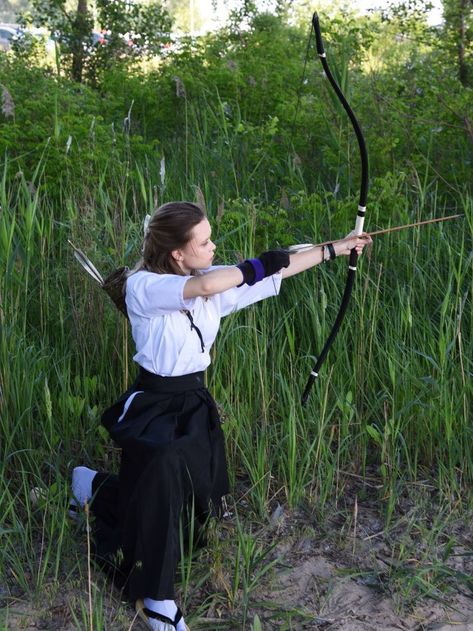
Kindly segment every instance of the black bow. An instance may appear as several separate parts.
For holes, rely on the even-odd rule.
[[[353,232],[356,236],[362,233],[365,214],[368,189],[368,156],[365,141],[359,124],[343,93],[334,78],[327,63],[317,13],[313,14],[312,24],[316,38],[317,51],[325,73],[350,119],[358,141],[361,161],[361,179],[359,203],[355,227]],[[325,344],[310,374],[302,396],[302,405],[306,404],[312,387],[319,374],[320,369],[336,337],[346,312],[354,284],[358,256],[355,249],[350,252],[348,271],[345,288],[338,314]]]

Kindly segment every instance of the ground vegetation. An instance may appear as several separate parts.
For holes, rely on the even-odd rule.
[[[340,302],[346,270],[341,260],[286,282],[280,298],[226,318],[207,382],[223,409],[233,492],[227,521],[212,527],[207,550],[187,550],[180,567],[180,597],[192,629],[417,629],[473,621],[471,594],[472,376],[472,232],[473,94],[471,90],[471,14],[465,10],[461,56],[445,3],[446,22],[431,28],[418,4],[415,14],[390,12],[360,17],[341,9],[331,15],[320,13],[329,62],[362,124],[368,145],[371,167],[367,230],[461,212],[462,219],[378,238],[362,262],[350,312],[306,408],[300,406],[300,395],[314,358],[326,338]],[[204,205],[213,225],[219,262],[231,263],[270,247],[340,238],[353,228],[359,185],[358,149],[349,123],[325,80],[312,43],[307,46],[310,17],[284,6],[274,15],[245,4],[220,32],[180,38],[148,59],[126,64],[110,55],[105,71],[74,76],[70,58],[45,58],[38,49],[12,51],[0,57],[0,538],[0,589],[2,629],[139,629],[130,608],[89,559],[85,514],[78,527],[67,520],[70,468],[79,463],[114,470],[119,456],[100,424],[100,412],[133,380],[132,343],[125,320],[77,265],[68,239],[85,251],[103,274],[139,258],[143,216],[165,200],[191,198]]]

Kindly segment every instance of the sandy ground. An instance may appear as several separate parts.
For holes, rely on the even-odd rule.
[[[466,517],[457,519],[441,514],[431,505],[431,511],[424,512],[409,499],[395,518],[392,527],[385,531],[379,513],[379,502],[372,499],[360,503],[351,497],[342,510],[335,510],[322,528],[307,528],[307,520],[296,517],[289,529],[293,533],[277,546],[278,563],[274,573],[268,581],[268,589],[262,588],[261,593],[252,597],[279,603],[281,607],[298,608],[305,616],[287,629],[321,629],[333,631],[456,630],[473,631],[473,571],[472,530]],[[288,525],[295,517],[278,507],[273,514],[273,529],[287,535]],[[264,629],[280,628],[271,624],[270,617],[259,611]]]
[[[393,597],[380,591],[377,587],[366,583],[366,579],[344,576],[338,564],[317,551],[296,567],[281,571],[278,576],[280,588],[279,603],[293,603],[307,613],[308,619],[293,627],[299,629],[323,629],[333,631],[359,631],[364,630],[381,631],[435,629],[444,631],[456,629],[473,630],[473,598],[461,593],[450,594],[443,604],[427,598],[409,611],[400,612]],[[270,596],[275,597],[274,590]]]
[[[235,521],[231,519],[216,528],[217,546],[209,545],[198,562],[202,568],[214,567],[209,576],[192,586],[187,611],[196,612],[189,620],[192,631],[204,629],[211,631],[250,631],[255,613],[260,617],[262,630],[387,631],[401,630],[434,631],[473,631],[473,531],[464,512],[460,518],[443,511],[424,494],[398,503],[396,513],[387,529],[379,511],[381,503],[376,491],[358,500],[360,487],[347,487],[346,499],[329,508],[322,523],[308,510],[290,511],[276,502],[265,522],[245,521],[258,543],[261,558],[256,555],[250,579],[252,583],[245,626],[243,620],[244,597],[241,589],[231,607],[228,595],[232,588],[237,535]],[[87,603],[86,580],[74,584],[69,576],[60,588],[31,602],[0,592],[0,630],[23,630],[72,631],[91,628],[76,620],[82,620],[78,595],[83,603]],[[93,577],[96,588],[102,591],[104,623],[94,625],[94,631],[144,631],[143,623],[133,619],[133,609],[121,601],[119,593],[106,582],[99,572],[95,571]]]

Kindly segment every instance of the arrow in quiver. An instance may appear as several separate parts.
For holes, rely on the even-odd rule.
[[[124,316],[128,318],[124,289],[128,274],[129,268],[125,266],[120,267],[112,272],[104,279],[93,264],[83,252],[79,249],[69,240],[69,243],[73,249],[75,258],[86,272],[95,280],[111,299],[116,307]]]

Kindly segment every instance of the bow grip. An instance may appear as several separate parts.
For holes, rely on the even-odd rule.
[[[325,53],[323,43],[319,22],[319,20],[317,12],[314,12],[312,20],[313,27],[315,32],[316,39],[316,43],[317,51],[319,55],[325,57]]]
[[[364,220],[365,220],[366,206],[359,204],[358,209],[355,226],[354,231],[353,231],[356,236],[358,236],[363,232]]]

